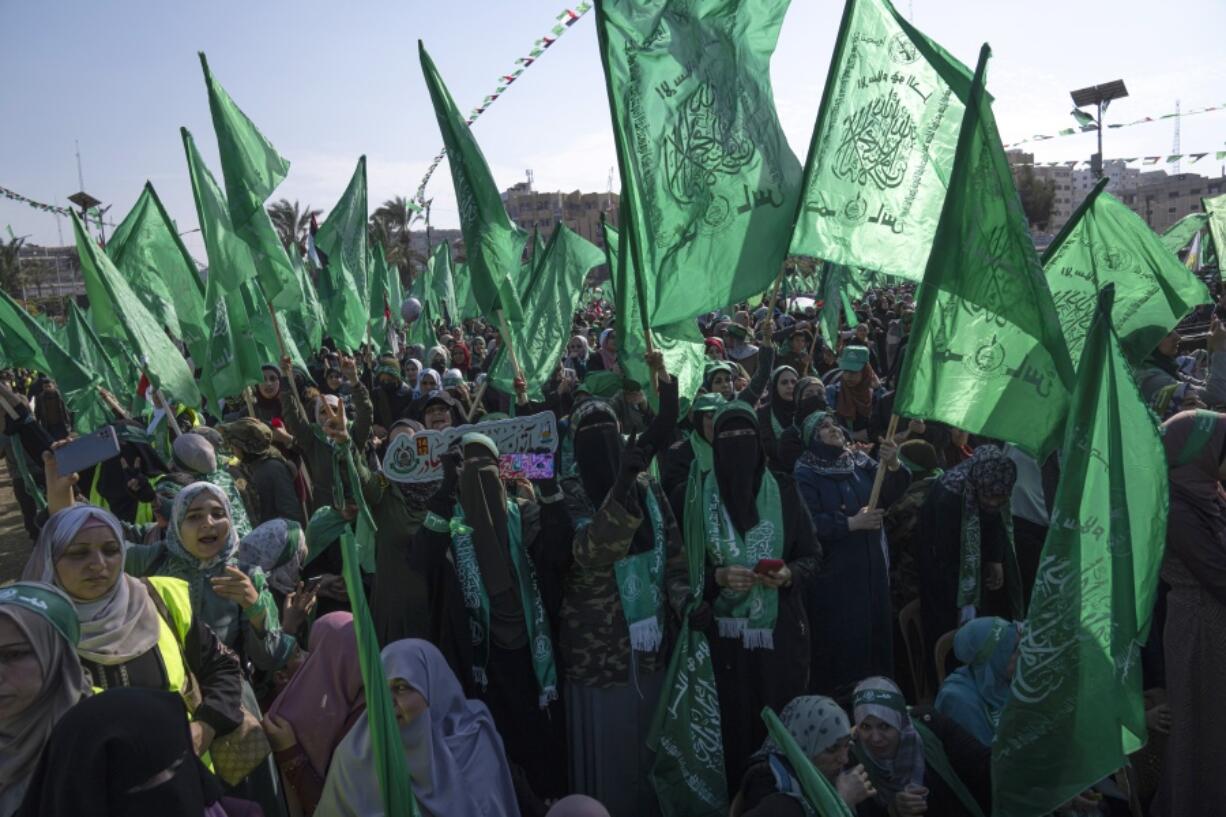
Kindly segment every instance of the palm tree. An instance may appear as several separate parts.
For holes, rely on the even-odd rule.
[[[414,261],[424,260],[421,255],[413,250],[411,244],[412,226],[422,218],[421,210],[406,197],[398,196],[384,202],[371,216],[371,238],[383,244],[386,257],[388,262],[407,272],[413,268]]]
[[[23,270],[20,263],[19,256],[26,237],[17,237],[10,234],[11,238],[7,241],[0,239],[0,288],[16,298],[21,294],[23,285],[28,275],[28,270]]]
[[[297,200],[292,202],[283,198],[267,206],[268,214],[284,247],[288,250],[292,243],[301,255],[306,252],[306,241],[312,216],[318,215],[323,211],[309,207],[302,208]]]

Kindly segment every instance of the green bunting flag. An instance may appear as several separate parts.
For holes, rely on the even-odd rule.
[[[818,817],[853,817],[854,813],[846,804],[831,783],[815,767],[812,761],[804,752],[773,710],[766,706],[761,714],[769,735],[786,757],[799,782],[805,801]]]
[[[147,183],[133,208],[115,231],[106,247],[106,253],[127,279],[142,302],[162,325],[191,348],[209,336],[204,324],[204,287],[193,261],[151,183]]]
[[[135,295],[124,277],[86,231],[74,211],[72,218],[78,254],[92,308],[106,310],[117,318],[133,353],[152,383],[168,400],[173,399],[189,407],[200,406],[200,392],[182,354],[155,319]]]
[[[887,0],[847,0],[806,163],[803,198],[791,242],[791,252],[851,266],[872,269],[914,281],[921,280],[941,215],[971,79],[968,69],[905,20]]]
[[[453,181],[463,237],[467,254],[472,296],[482,313],[490,316],[502,309],[510,319],[519,315],[519,306],[512,278],[518,271],[527,235],[510,221],[498,190],[482,152],[425,48],[419,40],[420,63],[446,149]]]
[[[736,4],[715,0],[602,0],[596,3],[597,27],[620,169],[623,201],[629,202],[628,219],[620,222],[623,232],[634,237],[632,265],[641,281],[643,323],[655,329],[744,299],[770,287],[782,264],[798,198],[801,167],[788,145],[777,118],[770,81],[770,62],[789,0],[748,0]]]
[[[983,45],[963,123],[945,202],[925,276],[893,411],[900,415],[941,421],[972,433],[1010,442],[1042,459],[1058,444],[1074,375],[1050,292],[1031,239],[984,86],[989,47]]]
[[[529,396],[537,400],[544,400],[542,388],[553,374],[569,339],[573,316],[588,272],[606,259],[602,251],[560,222],[538,259],[534,259],[535,271],[531,284],[522,296],[523,321],[509,322],[513,345],[527,384]],[[491,385],[507,394],[514,394],[513,382],[515,374],[505,350],[501,348],[490,370]]]
[[[1203,210],[1208,217],[1207,223],[1208,229],[1219,264],[1219,273],[1226,255],[1226,193],[1212,198],[1202,198],[1201,202]],[[1210,256],[1206,251],[1206,257]]]
[[[992,755],[993,810],[994,817],[1036,817],[1047,814],[1126,764],[1128,755],[1142,747],[1146,736],[1140,651],[1147,638],[1165,541],[1168,506],[1167,464],[1158,429],[1132,378],[1131,369],[1111,325],[1112,286],[1103,291],[1085,342],[1063,442],[1062,474],[1021,641],[1010,697],[1002,713]]]
[[[323,268],[318,275],[318,292],[326,317],[325,334],[331,336],[340,349],[353,353],[366,341],[368,329],[369,291],[367,264],[368,254],[366,157],[361,156],[348,186],[316,235],[316,246],[327,256]]]
[[[355,636],[357,640],[360,671],[365,692],[366,716],[368,720],[375,767],[385,814],[420,817],[420,811],[413,792],[407,765],[404,760],[404,746],[388,682],[381,661],[381,651],[368,604],[364,592],[357,545],[353,535],[346,526],[340,538],[345,582],[353,616]],[[362,542],[363,548],[373,549],[374,541]]]
[[[289,163],[281,157],[211,74],[204,53],[199,53],[208,93],[210,110],[217,139],[230,219],[237,233],[249,244],[261,288],[277,308],[292,308],[298,304],[299,292],[291,263],[264,207],[264,203],[288,173]],[[236,289],[239,282],[228,277],[222,280],[226,290]]]
[[[1187,247],[1197,233],[1207,224],[1209,217],[1206,213],[1192,213],[1183,217],[1161,234],[1160,239],[1163,245],[1175,255]]]
[[[1101,179],[1044,253],[1043,262],[1048,282],[1071,359],[1079,360],[1086,332],[1093,317],[1098,293],[1107,284],[1115,284],[1114,327],[1128,362],[1134,366],[1140,365],[1169,331],[1197,305],[1212,302],[1207,287],[1170,252],[1139,216],[1104,190],[1108,180]]]
[[[9,364],[33,369],[52,378],[63,396],[69,409],[74,415],[74,425],[79,433],[91,431],[109,422],[113,419],[102,403],[97,392],[101,379],[97,373],[87,368],[84,362],[70,353],[30,315],[28,311],[0,289],[0,345]]]

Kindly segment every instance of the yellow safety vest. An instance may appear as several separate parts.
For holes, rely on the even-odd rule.
[[[90,503],[105,510],[109,510],[109,502],[99,493],[98,486],[101,471],[101,467],[95,467],[90,487],[89,499]],[[139,502],[135,516],[134,525],[140,525],[149,524],[155,521],[152,502]],[[152,484],[156,484],[156,479]]]

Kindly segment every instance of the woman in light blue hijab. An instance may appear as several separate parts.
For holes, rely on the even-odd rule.
[[[992,745],[1003,707],[1008,700],[1020,635],[1019,624],[997,617],[981,617],[970,621],[959,629],[954,639],[955,657],[964,664],[946,678],[935,701],[936,709],[954,720],[965,730],[987,747]]]

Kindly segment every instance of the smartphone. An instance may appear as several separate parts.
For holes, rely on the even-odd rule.
[[[785,562],[780,559],[765,558],[760,560],[754,567],[754,573],[763,575],[774,573],[781,569],[785,566]]]
[[[554,477],[554,458],[552,454],[544,453],[512,453],[499,455],[499,462],[500,476],[504,479],[526,478],[530,480],[537,479],[548,479]]]
[[[316,590],[323,579],[323,574],[308,578],[304,582],[304,592],[310,592]]]
[[[113,458],[120,454],[120,445],[114,427],[108,426],[86,436],[80,437],[54,450],[54,455],[59,473],[65,475],[80,472],[97,464]]]

